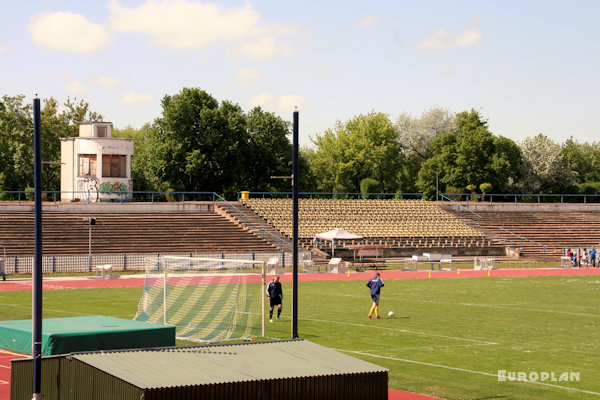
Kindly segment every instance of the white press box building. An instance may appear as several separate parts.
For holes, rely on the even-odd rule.
[[[112,138],[112,122],[93,122],[79,125],[79,137],[67,138],[61,138],[61,201],[74,201],[78,200],[87,202],[110,201],[131,201],[133,187],[131,173],[131,159],[134,153],[134,140],[126,138]]]

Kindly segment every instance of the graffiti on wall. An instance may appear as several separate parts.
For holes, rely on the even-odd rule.
[[[87,176],[77,179],[77,196],[82,196],[84,201],[90,201],[94,202],[99,200],[99,181],[97,177],[91,176]]]
[[[109,182],[110,181],[100,182],[98,178],[93,176],[85,176],[77,179],[77,190],[76,197],[80,198],[83,201],[96,202],[100,201],[101,195],[128,195],[128,185],[126,184],[115,181]],[[131,180],[128,184],[131,185]]]
[[[125,184],[114,181],[112,182],[102,182],[99,187],[99,193],[104,194],[123,194],[127,192],[127,187]]]

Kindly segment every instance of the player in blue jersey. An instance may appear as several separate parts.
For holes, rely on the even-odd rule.
[[[370,287],[370,291],[373,302],[373,304],[368,315],[368,318],[372,318],[373,311],[375,314],[376,318],[380,318],[379,313],[379,304],[380,290],[384,285],[379,272],[377,272],[375,276],[367,282],[366,286]]]

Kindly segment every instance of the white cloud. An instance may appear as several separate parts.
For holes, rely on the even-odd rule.
[[[261,76],[260,72],[255,70],[246,68],[242,68],[237,71],[236,75],[238,79],[234,84],[240,87],[247,86],[258,80]]]
[[[123,79],[109,76],[99,76],[101,77],[92,78],[90,83],[97,87],[106,89],[114,91],[121,89]]]
[[[226,43],[238,49],[236,53],[253,58],[266,58],[290,54],[290,50],[285,47],[276,46],[272,35],[293,34],[298,30],[287,26],[280,28],[260,25],[260,14],[248,3],[242,7],[225,8],[215,3],[203,3],[186,0],[149,0],[136,7],[128,7],[120,4],[118,0],[111,0],[108,6],[109,12],[109,24],[111,29],[118,32],[143,34],[149,37],[149,45],[167,48],[188,49],[200,49],[217,44]]]
[[[258,94],[252,97],[247,101],[247,105],[251,108],[259,106],[265,109],[271,109],[276,100],[274,96],[267,92]]]
[[[214,3],[200,3],[183,0],[157,1],[148,1],[137,7],[128,8],[119,4],[118,0],[114,0],[109,3],[111,29],[121,32],[141,33],[150,36],[152,45],[173,48],[202,48],[219,41],[243,38],[255,34],[260,31],[257,25],[260,16],[248,5],[242,8],[234,8],[226,11]]]
[[[0,44],[0,52],[2,52],[7,49],[6,48],[4,45]]]
[[[290,113],[296,110],[296,106],[299,110],[308,109],[308,102],[305,97],[298,95],[285,95],[278,98],[267,92],[265,92],[252,97],[247,102],[247,104],[250,108],[258,106],[268,111],[280,113]]]
[[[238,54],[253,59],[270,59],[278,57],[290,55],[292,52],[288,46],[278,46],[275,42],[275,38],[272,36],[264,36],[254,41],[245,43],[238,48],[236,52]]]
[[[34,43],[39,46],[53,50],[78,53],[91,53],[96,52],[107,47],[110,42],[110,36],[106,29],[101,25],[92,23],[86,19],[83,15],[70,12],[64,12],[60,12],[39,14],[31,18],[28,28]]]
[[[137,92],[129,92],[122,96],[119,102],[122,105],[131,105],[146,104],[150,103],[154,101],[154,97],[152,95],[136,93]]]
[[[373,15],[369,16],[367,16],[360,20],[352,23],[352,28],[370,28],[375,26],[379,21],[379,16]]]
[[[87,93],[87,89],[84,83],[78,80],[73,80],[68,83],[66,87],[68,95],[73,96],[81,96],[86,94]]]
[[[308,103],[307,99],[305,97],[298,95],[284,95],[279,98],[277,102],[278,112],[282,113],[286,113],[286,112],[290,113],[296,110],[296,106],[299,111],[307,109]]]
[[[468,29],[456,36],[453,35],[442,29],[437,29],[427,38],[417,44],[416,48],[424,48],[436,50],[447,49],[459,47],[465,47],[474,46],[483,43],[483,37],[479,30],[475,28]]]

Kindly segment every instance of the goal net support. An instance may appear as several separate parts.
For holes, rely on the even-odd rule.
[[[135,319],[141,321],[175,326],[177,339],[199,342],[217,342],[229,340],[248,339],[265,335],[265,311],[266,261],[170,256],[159,256],[146,259],[146,281],[143,295],[139,303]]]

